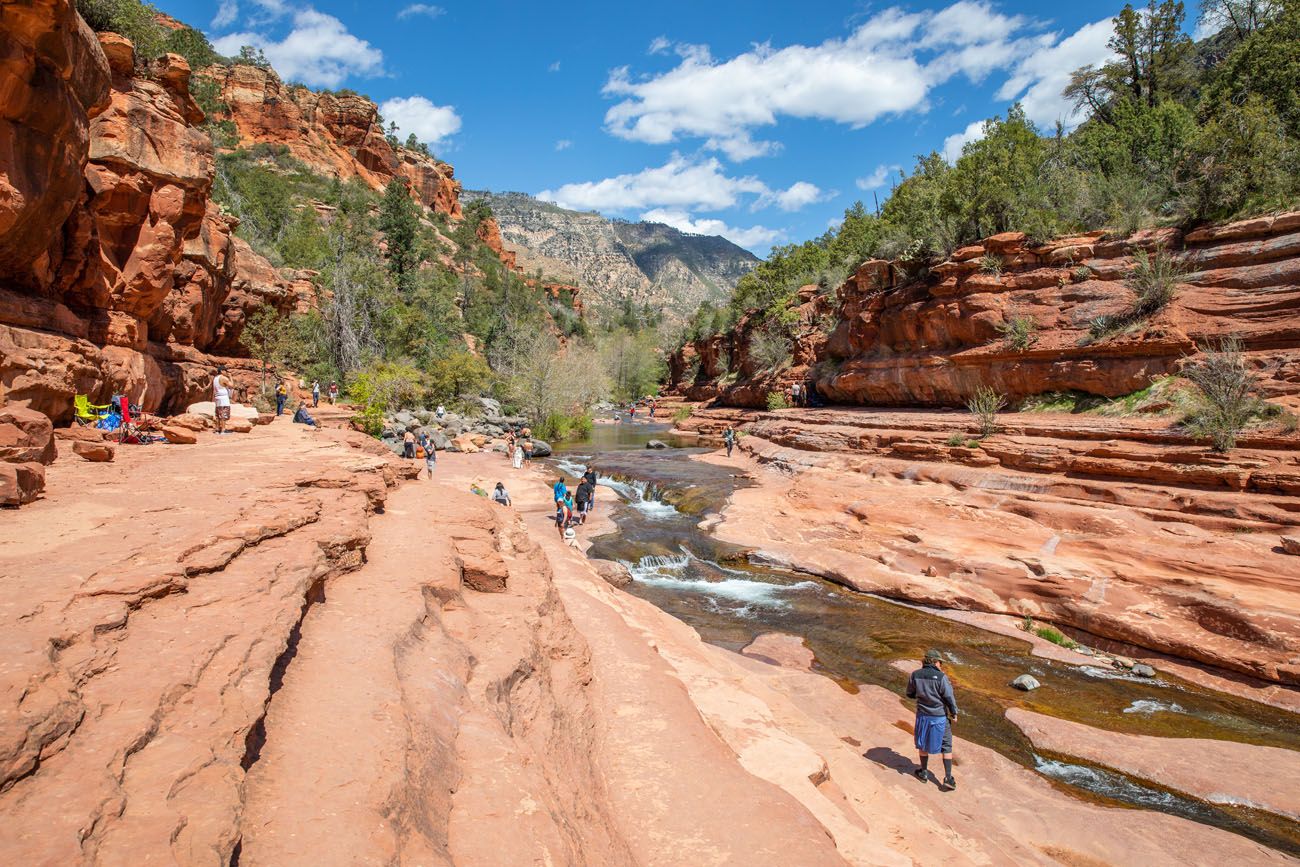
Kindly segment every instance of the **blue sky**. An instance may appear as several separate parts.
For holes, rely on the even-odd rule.
[[[360,2],[353,0],[161,0],[163,10],[203,30],[228,54],[247,42],[260,46],[284,77],[318,87],[349,87],[375,98],[385,114],[453,164],[466,187],[529,192],[572,207],[630,219],[657,219],[687,230],[722,234],[762,255],[774,244],[821,234],[854,200],[887,195],[890,177],[930,149],[956,154],[985,118],[1021,99],[1031,118],[1045,128],[1074,121],[1059,92],[1072,68],[1105,60],[1109,22],[1121,2],[1030,3],[1023,0],[901,0],[897,3],[788,2],[761,4],[724,0],[644,3]]]

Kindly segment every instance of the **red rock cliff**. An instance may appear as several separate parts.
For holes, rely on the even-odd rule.
[[[187,90],[190,71],[182,57],[169,54],[153,62],[145,75],[137,74],[131,43],[116,34],[93,35],[66,1],[25,7],[3,6],[4,31],[20,36],[7,76],[0,126],[0,170],[6,180],[0,210],[0,402],[29,406],[62,421],[71,415],[74,395],[84,393],[95,403],[121,392],[151,411],[173,410],[204,396],[217,356],[246,355],[237,342],[246,317],[267,304],[288,313],[306,288],[282,276],[231,232],[236,224],[210,201],[214,164],[209,136],[195,127],[204,117]]]
[[[1265,394],[1284,403],[1300,402],[1300,212],[1181,232],[1174,229],[1149,230],[1124,240],[1105,240],[1100,233],[1062,238],[1037,247],[1017,233],[1007,233],[959,250],[919,278],[908,279],[895,263],[873,259],[862,264],[833,297],[808,286],[797,299],[800,322],[792,366],[776,376],[755,371],[749,359],[751,328],[747,317],[730,334],[689,345],[673,357],[672,376],[688,396],[742,406],[764,406],[767,392],[812,375],[822,395],[846,404],[958,406],[980,385],[990,385],[1013,400],[1047,392],[1075,390],[1110,398],[1148,386],[1153,376],[1173,373],[1208,343],[1229,335],[1240,337]],[[1175,299],[1155,315],[1111,337],[1093,338],[1090,327],[1095,318],[1120,313],[1134,298],[1124,282],[1133,269],[1135,250],[1168,247],[1185,268]],[[1029,346],[1017,349],[999,330],[1015,320],[1031,321]],[[729,350],[734,383],[722,380],[716,359]]]

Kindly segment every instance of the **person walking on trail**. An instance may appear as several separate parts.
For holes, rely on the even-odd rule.
[[[282,380],[277,385],[275,393],[277,409],[276,408],[276,416],[282,415],[287,401],[288,393],[287,388]]]
[[[516,437],[514,429],[510,428],[506,433],[505,440],[505,453],[508,460],[512,460],[516,446]]]
[[[403,457],[409,459],[414,459],[416,455],[416,437],[412,429],[408,428],[404,435]]]
[[[553,498],[556,503],[558,503],[564,499],[567,493],[567,487],[564,479],[562,477],[557,479],[557,480],[553,486]]]
[[[225,372],[225,367],[222,365],[217,367],[212,384],[212,392],[213,396],[215,425],[217,434],[226,434],[225,425],[231,416],[231,395]]]
[[[528,429],[524,430],[524,438],[522,444],[522,454],[523,465],[530,466],[534,449],[534,445],[530,435]]]
[[[594,509],[597,481],[597,473],[595,467],[589,465],[582,477],[584,481],[589,487],[589,496],[588,500],[589,506],[589,511]]]
[[[498,482],[492,494],[492,499],[496,502],[507,507],[511,506],[511,499],[502,482]]]
[[[339,392],[338,386],[336,382],[331,382],[328,390],[330,404],[332,405],[336,404]]]
[[[428,473],[428,477],[432,479],[437,464],[436,452],[431,441],[426,444],[424,457],[425,463],[425,467]]]
[[[726,450],[727,457],[730,458],[735,444],[735,432],[730,426],[726,428],[723,437],[724,443]]]
[[[563,498],[556,500],[556,511],[555,518],[557,529],[562,539],[567,528],[568,530],[571,514]]]
[[[797,407],[801,407],[803,405],[802,400],[802,386],[798,383],[794,383],[791,387],[791,394],[792,404]]]
[[[321,388],[320,384],[318,380],[314,380],[312,384],[312,408],[318,407],[319,403]]]
[[[517,442],[514,446],[512,457],[512,467],[517,470],[522,467],[524,459],[524,451],[522,445]]]
[[[576,509],[577,520],[579,524],[584,524],[588,513],[590,509],[590,504],[591,488],[589,482],[584,478],[579,484],[573,497]]]
[[[928,759],[932,755],[941,753],[945,774],[942,784],[943,790],[952,790],[957,786],[953,773],[953,754],[951,724],[958,717],[958,709],[950,679],[942,672],[943,658],[939,650],[931,649],[924,654],[923,666],[910,676],[906,692],[907,697],[916,699],[917,706],[914,730],[916,747],[919,754],[920,767],[913,772],[920,782],[928,782]]]

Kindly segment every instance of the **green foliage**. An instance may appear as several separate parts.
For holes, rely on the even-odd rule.
[[[945,443],[950,447],[964,447],[966,439],[964,435],[960,433],[951,434]]]
[[[139,0],[76,0],[77,11],[95,32],[114,32],[130,39],[134,46],[137,64],[143,65],[156,58],[167,50],[163,28],[154,21],[157,9]]]
[[[593,429],[593,421],[590,415],[584,412],[574,415],[568,415],[556,413],[547,416],[537,427],[536,434],[544,440],[557,441],[562,441],[574,439],[582,439],[590,436]]]
[[[1300,142],[1288,136],[1286,126],[1266,99],[1252,94],[1240,105],[1212,119],[1197,130],[1184,152],[1181,175],[1185,192],[1184,209],[1196,220],[1222,219],[1243,213],[1256,213],[1285,208],[1300,196]]]
[[[382,361],[373,363],[355,373],[347,387],[347,393],[351,401],[359,405],[363,412],[378,410],[381,414],[399,409],[404,405],[409,406],[421,396],[423,377],[422,372],[407,362],[392,362]]]
[[[990,436],[997,431],[997,414],[1006,404],[1005,397],[989,386],[979,386],[967,402],[967,409],[977,418],[982,438]]]
[[[621,402],[638,399],[650,393],[665,374],[666,366],[659,348],[658,334],[649,330],[633,332],[621,327],[598,337],[597,344],[602,369],[611,386],[613,399]]]
[[[997,276],[1001,274],[1003,269],[1003,260],[998,255],[986,254],[980,258],[979,263],[980,272],[989,275]]]
[[[1078,646],[1078,643],[1066,636],[1057,629],[1051,626],[1042,626],[1034,629],[1033,631],[1037,636],[1057,645],[1068,649],[1072,649]]]
[[[1186,277],[1187,272],[1175,258],[1163,247],[1158,247],[1151,253],[1141,249],[1133,253],[1134,266],[1124,283],[1135,295],[1130,315],[1135,318],[1151,316],[1163,308],[1175,298],[1180,281]]]
[[[750,356],[757,370],[764,371],[776,371],[790,364],[793,343],[789,336],[772,322],[752,333],[750,344]]]
[[[783,392],[774,390],[767,393],[766,399],[766,403],[768,410],[773,411],[790,408],[790,403]]]
[[[688,419],[693,415],[693,408],[690,406],[681,406],[673,413],[672,418],[673,422],[679,423]]]
[[[464,350],[453,348],[424,366],[426,391],[430,403],[448,403],[463,394],[480,394],[488,391],[494,380],[492,371],[483,359]]]
[[[248,349],[251,357],[260,362],[261,374],[261,391],[265,393],[268,373],[285,363],[290,354],[292,331],[288,319],[272,307],[264,306],[258,308],[247,320],[240,335],[240,342]]]
[[[1300,3],[1293,1],[1275,3],[1214,0],[1206,6],[1222,10],[1221,21],[1239,31],[1240,42],[1222,63],[1210,71],[1210,82],[1203,91],[1201,103],[1203,113],[1217,117],[1229,115],[1253,96],[1265,102],[1282,121],[1291,139],[1300,138]],[[1271,7],[1266,14],[1260,14],[1264,6]]]
[[[1037,326],[1033,319],[1028,317],[1013,317],[1012,319],[996,326],[999,333],[1003,335],[1007,346],[1014,350],[1023,352],[1029,349],[1037,340]]]
[[[191,27],[185,26],[178,29],[168,31],[163,39],[163,47],[165,52],[175,53],[183,56],[194,71],[216,64],[224,63],[227,59],[218,54],[205,35]]]
[[[1199,391],[1199,405],[1194,413],[1184,420],[1184,424],[1193,435],[1211,440],[1216,451],[1226,452],[1235,447],[1237,437],[1251,422],[1265,416],[1269,406],[1256,395],[1257,376],[1247,368],[1240,339],[1224,338],[1215,349],[1206,351],[1202,359],[1186,367],[1182,373]]]
[[[378,227],[386,239],[388,268],[399,290],[405,292],[412,288],[415,270],[418,266],[418,253],[416,247],[417,234],[419,229],[418,207],[412,199],[406,181],[395,176],[388,184],[381,200]]]

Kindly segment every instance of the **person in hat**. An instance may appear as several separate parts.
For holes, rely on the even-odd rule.
[[[953,772],[953,753],[950,721],[955,721],[959,713],[951,682],[942,669],[943,657],[939,650],[931,649],[925,652],[922,667],[911,674],[906,691],[907,697],[916,700],[917,706],[914,730],[916,747],[919,755],[920,767],[913,772],[922,783],[928,782],[928,759],[933,754],[941,754],[945,772],[941,788],[948,791],[957,787]]]

